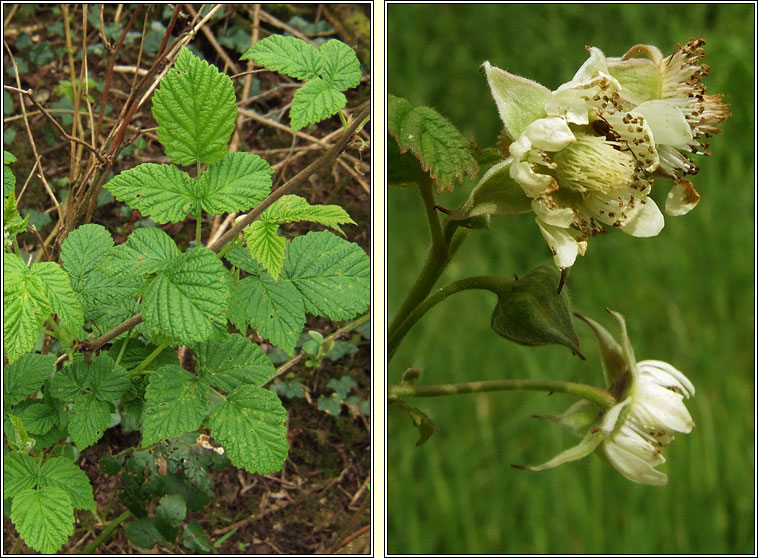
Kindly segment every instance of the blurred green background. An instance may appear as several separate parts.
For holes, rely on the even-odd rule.
[[[484,61],[555,88],[570,79],[587,56],[585,45],[599,46],[608,56],[620,56],[636,43],[656,44],[667,55],[691,37],[705,37],[711,74],[706,80],[709,93],[724,93],[733,115],[711,141],[712,157],[699,157],[702,171],[692,179],[703,200],[686,217],[667,217],[664,230],[655,238],[636,239],[615,230],[591,240],[586,256],[578,258],[568,283],[574,307],[619,334],[605,306],[624,314],[638,360],[653,358],[668,361],[691,377],[698,394],[687,403],[697,425],[690,435],[680,435],[667,451],[668,487],[650,487],[631,483],[594,455],[547,472],[529,473],[508,465],[542,463],[578,440],[556,426],[530,417],[534,413],[562,413],[574,400],[560,394],[502,392],[411,401],[434,419],[442,431],[420,448],[414,447],[418,434],[407,415],[390,409],[388,421],[388,552],[401,553],[754,553],[754,510],[754,346],[754,5],[655,5],[388,5],[388,92],[439,110],[481,147],[494,146],[501,124],[480,65]],[[501,339],[488,327],[495,297],[487,292],[467,291],[445,300],[412,329],[389,367],[389,383],[397,383],[404,369],[412,365],[421,369],[421,384],[524,377],[565,379],[603,386],[597,343],[585,324],[576,323],[587,362],[582,362],[563,347],[521,347]],[[471,274],[521,275],[553,260],[531,215],[493,217],[491,230],[472,232],[437,287]],[[430,237],[418,191],[409,188],[388,191],[388,293],[390,320],[422,267]],[[471,183],[438,198],[439,205],[456,208],[470,193]],[[661,208],[671,182],[659,181],[652,194]]]

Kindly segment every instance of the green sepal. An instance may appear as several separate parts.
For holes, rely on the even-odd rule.
[[[403,401],[390,401],[390,406],[400,410],[408,414],[419,431],[419,438],[416,443],[416,447],[423,445],[434,433],[439,432],[438,426],[421,410]]]
[[[521,186],[510,177],[510,172],[511,159],[509,158],[491,167],[482,177],[462,206],[450,213],[449,218],[453,220],[467,220],[475,217],[494,214],[517,214],[531,211],[531,199],[526,196]]]

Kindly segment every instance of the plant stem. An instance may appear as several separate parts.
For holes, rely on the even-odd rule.
[[[195,239],[196,243],[195,246],[197,247],[201,246],[201,238],[202,216],[202,210],[198,216],[197,215],[196,226],[196,230]]]
[[[608,392],[596,387],[578,383],[554,380],[518,379],[484,381],[426,386],[417,386],[406,384],[390,386],[388,399],[390,402],[413,397],[428,397],[494,391],[526,390],[537,391],[559,392],[577,396],[590,401],[603,409],[609,409],[617,403],[614,397]]]
[[[131,372],[130,370],[130,375],[133,377],[141,374],[144,369],[168,346],[168,343],[162,343],[135,368]]]
[[[388,338],[388,362],[390,361],[406,334],[419,319],[429,310],[452,294],[465,290],[488,290],[496,294],[513,281],[508,279],[495,276],[476,276],[462,279],[454,282],[440,289],[425,299],[412,310],[403,321],[397,324],[395,328],[390,331]]]
[[[131,512],[127,510],[111,521],[101,533],[83,552],[83,554],[93,554],[98,547],[108,538],[117,527],[131,515]]]

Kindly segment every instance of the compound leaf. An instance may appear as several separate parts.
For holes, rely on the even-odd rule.
[[[34,270],[27,267],[18,255],[14,253],[6,253],[3,261],[4,283],[3,287],[4,303],[3,313],[4,349],[10,364],[26,353],[32,350],[38,339],[43,326],[50,315],[51,306],[46,294],[42,277]]]
[[[212,251],[204,247],[198,247],[171,260],[146,287],[143,303],[143,314],[145,322],[149,327],[184,343],[204,341],[226,327],[225,313],[229,291],[225,278],[226,270],[221,262]]]
[[[74,531],[74,523],[73,506],[67,493],[61,488],[54,486],[49,486],[38,489],[26,489],[17,494],[12,503],[11,519],[15,525],[18,532],[28,545],[39,552],[49,554],[53,553],[60,549]]]
[[[358,58],[352,48],[346,44],[336,39],[332,39],[323,44],[319,50],[322,62],[321,75],[324,79],[334,87],[341,91],[358,86],[362,75]]]
[[[193,347],[199,375],[211,385],[219,387],[228,392],[243,384],[262,385],[275,373],[275,369],[271,361],[261,348],[248,339],[238,334],[227,335],[222,341],[206,342]]]
[[[251,59],[257,64],[264,66],[268,69],[279,72],[291,77],[302,80],[309,80],[317,77],[321,69],[321,56],[317,48],[298,38],[279,35],[272,35],[259,41],[244,53],[240,59],[245,60]]]
[[[145,447],[164,439],[178,436],[197,429],[205,416],[208,404],[209,392],[207,384],[198,377],[174,364],[162,367],[152,374],[145,395],[145,412],[142,445]]]
[[[15,405],[39,389],[54,369],[54,363],[56,359],[54,355],[27,354],[7,366],[4,371],[3,378],[3,396],[6,405]]]
[[[260,220],[252,223],[244,229],[245,238],[250,255],[262,265],[269,273],[274,278],[278,278],[283,264],[287,242],[285,238],[278,235],[278,224]]]
[[[327,231],[308,233],[293,240],[288,246],[283,269],[283,276],[291,281],[303,296],[305,311],[315,315],[337,320],[348,319],[366,310],[370,301],[370,263],[367,255],[358,245],[349,242]]]
[[[198,190],[199,202],[203,210],[212,215],[216,215],[228,212],[234,212],[245,211],[258,205],[270,193],[273,171],[265,160],[254,154],[236,152],[227,154],[222,161],[210,166],[202,175],[199,182]]]
[[[305,83],[294,95],[290,112],[291,126],[294,131],[299,130],[306,126],[320,121],[336,113],[347,105],[347,100],[343,93],[319,77]]]
[[[188,48],[182,47],[174,67],[164,78],[154,95],[152,112],[159,126],[157,132],[160,141],[173,162],[180,165],[190,165],[196,162],[211,164],[222,160],[228,151],[227,145],[235,126],[237,111],[234,89],[231,79],[216,68],[191,53]]]
[[[199,208],[197,190],[197,181],[173,165],[144,163],[118,174],[105,185],[117,200],[124,202],[131,207],[140,211],[144,216],[148,216],[158,223],[177,222],[183,221],[189,213],[198,214]]]
[[[248,323],[257,330],[259,334],[287,353],[292,354],[300,334],[305,324],[305,310],[302,296],[296,287],[288,281],[276,281],[267,274],[247,277],[232,287],[229,310],[229,318],[241,331],[245,330],[244,324]]]
[[[211,433],[215,440],[222,444],[232,463],[252,473],[270,473],[280,471],[288,454],[286,419],[286,412],[277,395],[271,391],[248,384],[237,387],[227,396],[226,400],[217,406],[212,413],[210,419]]]
[[[55,262],[41,262],[33,265],[32,270],[37,273],[42,279],[46,295],[51,305],[52,312],[60,318],[60,325],[66,328],[73,338],[77,338],[84,323],[84,312],[81,304],[71,285],[69,277],[63,269]]]
[[[396,140],[402,152],[411,151],[419,161],[424,169],[437,183],[439,191],[452,190],[456,183],[462,182],[466,176],[474,179],[478,172],[478,166],[468,147],[468,142],[453,124],[433,109],[428,107],[413,107],[406,99],[390,95],[388,102],[388,120],[389,132]]]
[[[81,509],[96,510],[92,487],[86,473],[67,457],[53,457],[43,463],[40,470],[40,483],[41,487],[52,486],[63,489],[68,495],[74,508]]]

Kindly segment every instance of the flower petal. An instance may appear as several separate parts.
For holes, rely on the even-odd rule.
[[[665,205],[665,211],[668,215],[675,216],[684,215],[694,208],[700,201],[700,196],[694,188],[692,182],[688,180],[677,178],[672,188],[668,193]]]
[[[614,468],[627,478],[632,481],[644,484],[664,486],[667,482],[667,476],[654,468],[643,459],[632,453],[626,449],[614,444],[610,439],[602,446],[602,450]]]
[[[525,134],[536,148],[548,151],[554,152],[562,150],[568,145],[577,140],[564,118],[552,116],[533,121],[525,130]]]
[[[568,228],[573,222],[575,217],[573,208],[567,207],[558,207],[552,199],[542,196],[532,200],[531,206],[535,213],[538,219],[547,224],[563,228]]]
[[[551,225],[543,222],[538,217],[536,221],[544,238],[553,252],[555,264],[562,269],[570,267],[574,264],[579,251],[579,247],[576,239],[570,233],[568,229]]]
[[[643,378],[640,378],[634,388],[634,404],[631,412],[642,427],[659,430],[689,433],[695,424],[684,404],[682,395]]]
[[[653,376],[658,380],[659,384],[665,387],[673,386],[678,388],[682,395],[687,398],[695,395],[695,388],[691,381],[681,372],[668,363],[657,360],[645,360],[638,363],[638,369],[641,375],[649,375]]]
[[[636,237],[652,237],[658,235],[664,226],[664,217],[652,198],[647,197],[644,204],[640,203],[637,210],[621,227],[624,232]]]
[[[532,170],[532,164],[526,161],[515,161],[511,164],[509,173],[511,178],[521,186],[525,194],[531,198],[537,197],[555,190],[559,187],[552,176],[536,173]]]
[[[645,119],[653,133],[654,143],[662,145],[686,146],[693,138],[692,131],[681,110],[675,105],[668,101],[655,99],[647,101],[635,107],[631,114],[641,114]]]

